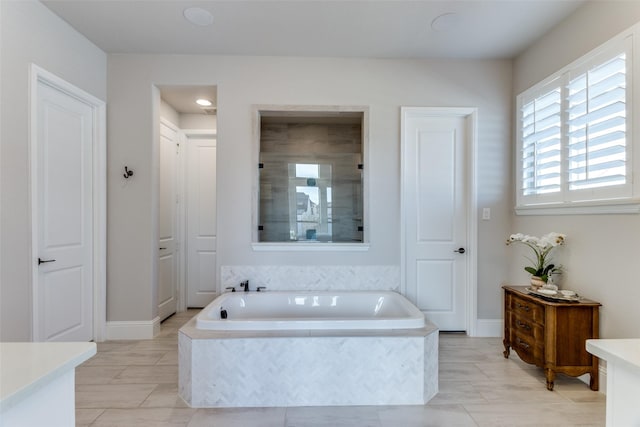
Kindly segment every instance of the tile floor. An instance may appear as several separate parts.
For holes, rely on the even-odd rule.
[[[212,427],[342,427],[490,426],[603,426],[605,422],[605,395],[591,390],[579,380],[559,375],[554,392],[547,391],[542,371],[523,363],[515,355],[507,360],[503,358],[501,338],[469,338],[461,334],[440,334],[440,393],[425,406],[309,407],[225,409],[191,409],[177,396],[177,329],[198,311],[192,310],[171,317],[162,324],[161,333],[153,340],[131,341],[111,341],[98,344],[98,354],[76,369],[76,421],[78,426],[157,427],[165,426]]]

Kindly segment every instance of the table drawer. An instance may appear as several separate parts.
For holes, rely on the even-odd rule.
[[[533,338],[519,333],[515,331],[511,335],[511,346],[518,354],[521,359],[525,362],[539,366],[543,365],[544,348],[542,343],[538,342]]]
[[[544,307],[536,303],[520,298],[514,295],[511,298],[511,308],[512,312],[522,319],[528,319],[543,326],[544,322]]]
[[[525,317],[519,316],[514,313],[510,313],[510,322],[509,326],[511,330],[516,331],[519,335],[533,338],[536,342],[540,342],[540,343],[544,341],[544,330],[542,326],[536,323],[532,319]]]

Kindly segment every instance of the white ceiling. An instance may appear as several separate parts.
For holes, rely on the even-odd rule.
[[[107,53],[126,53],[312,56],[395,58],[513,58],[578,8],[585,0],[505,0],[493,1],[471,0],[284,0],[203,0],[42,0],[46,6]],[[179,112],[202,112],[193,102],[199,93],[206,93],[215,104],[215,87],[160,87],[163,98]],[[213,16],[213,24],[205,28],[191,24],[183,16],[184,9],[195,6],[208,10]],[[436,17],[448,13],[455,13],[451,28],[435,31],[431,24]]]
[[[51,0],[42,2],[107,53],[144,53],[314,56],[397,58],[512,58],[575,10],[585,0],[507,0],[493,1],[471,0],[332,0],[290,0],[284,1],[262,0],[200,1],[180,0]],[[212,26],[196,27],[183,18],[183,9],[196,5],[211,12],[215,18]],[[440,14],[456,12],[456,25],[448,31],[433,31],[430,23]]]
[[[174,108],[177,112],[182,113],[198,114],[215,113],[215,108],[217,104],[217,90],[216,86],[159,86],[162,99]],[[212,102],[212,107],[203,108],[197,105],[194,101],[201,98],[206,99]]]

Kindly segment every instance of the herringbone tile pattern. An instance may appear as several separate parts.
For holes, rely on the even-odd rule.
[[[542,371],[521,362],[514,356],[507,360],[503,358],[501,340],[497,338],[469,338],[460,334],[441,334],[439,354],[439,394],[426,405],[394,406],[361,406],[198,409],[189,408],[178,396],[177,361],[177,329],[198,312],[193,310],[174,316],[163,323],[160,335],[153,340],[98,343],[98,354],[77,369],[76,382],[77,426],[148,427],[366,427],[479,426],[605,426],[605,396],[591,390],[579,380],[562,376],[557,379],[555,391],[547,392]]]

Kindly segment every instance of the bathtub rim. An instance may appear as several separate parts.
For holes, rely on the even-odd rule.
[[[397,292],[388,290],[374,291],[370,290],[362,291],[345,290],[341,291],[332,290],[322,291],[268,291],[263,294],[280,294],[308,296],[317,295],[325,296],[338,294],[361,295],[369,294],[380,295],[390,295],[394,298],[399,299],[401,304],[406,308],[408,316],[380,318],[344,318],[336,317],[331,320],[335,326],[331,328],[325,327],[322,323],[322,318],[297,320],[277,318],[240,320],[228,319],[222,320],[209,318],[206,313],[210,311],[219,309],[226,298],[242,297],[245,292],[235,292],[227,292],[218,296],[205,307],[194,317],[195,321],[194,325],[197,330],[203,331],[226,332],[247,332],[251,331],[260,332],[295,331],[357,331],[418,330],[427,326],[428,322],[423,312],[403,295]],[[200,327],[200,323],[214,326],[224,324],[225,328],[205,327]],[[259,323],[266,323],[268,327],[250,327]],[[304,327],[291,327],[287,324],[295,323]],[[249,296],[260,295],[256,292],[250,292]],[[389,327],[390,322],[396,324]]]

